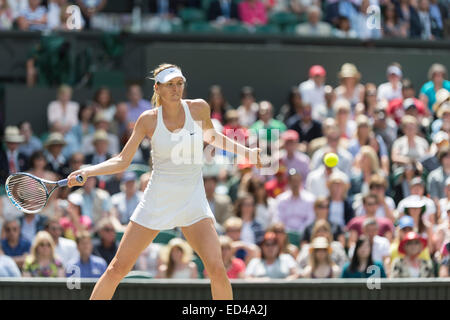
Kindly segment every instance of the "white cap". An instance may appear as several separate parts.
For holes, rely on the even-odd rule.
[[[394,65],[389,67],[388,67],[387,71],[387,75],[393,74],[396,75],[401,78],[402,76],[402,72],[400,68]]]
[[[68,199],[67,200],[74,205],[79,206],[81,206],[83,202],[83,198],[81,194],[73,192],[68,195]]]
[[[450,139],[450,138],[447,132],[441,131],[440,131],[436,133],[433,138],[433,142],[437,144],[441,143],[443,141],[449,141]]]
[[[177,77],[181,77],[185,82],[186,80],[186,79],[183,75],[180,69],[179,69],[175,67],[171,67],[166,69],[165,69],[158,73],[154,79],[157,83],[165,83]]]

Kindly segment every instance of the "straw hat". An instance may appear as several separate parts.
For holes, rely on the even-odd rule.
[[[450,101],[450,93],[447,89],[443,88],[440,88],[436,93],[436,100],[432,107],[432,110],[435,112],[439,112],[438,110],[442,104],[443,103],[447,101]]]
[[[55,133],[51,133],[47,139],[44,146],[47,148],[50,146],[55,145],[62,145],[62,146],[66,145],[66,142],[63,135],[62,134],[58,132],[53,132]]]
[[[97,142],[98,141],[109,141],[107,132],[104,130],[97,130],[94,134],[93,139],[93,143]]]
[[[342,65],[338,75],[339,78],[356,78],[359,80],[361,77],[361,75],[357,68],[354,64],[350,63],[346,63]]]
[[[8,126],[5,128],[4,141],[8,143],[21,143],[25,141],[25,140],[24,136],[20,134],[20,131],[18,127],[14,126]]]
[[[169,243],[160,250],[160,256],[161,260],[165,263],[169,263],[170,254],[173,248],[176,247],[180,247],[183,252],[183,257],[182,262],[187,263],[191,261],[193,257],[193,251],[189,244],[184,240],[180,238],[174,238],[169,241]]]
[[[438,109],[436,114],[438,118],[442,118],[444,112],[450,112],[450,102],[444,102],[443,105],[442,103]]]
[[[315,238],[314,238],[310,245],[310,252],[312,252],[316,249],[328,249],[328,251],[330,254],[332,250],[326,237],[317,237]]]

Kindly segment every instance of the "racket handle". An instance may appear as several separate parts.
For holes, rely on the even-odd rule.
[[[62,187],[67,186],[68,182],[68,179],[62,179],[64,180],[59,180],[57,183],[59,187]],[[81,175],[77,175],[76,180],[81,183],[83,182],[83,177]]]

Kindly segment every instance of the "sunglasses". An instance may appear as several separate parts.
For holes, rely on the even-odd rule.
[[[379,204],[375,202],[370,202],[366,204],[368,205],[366,206],[376,206]]]
[[[5,228],[5,231],[8,232],[15,232],[19,230],[19,228]]]
[[[50,243],[40,243],[39,246],[42,247],[51,247]]]

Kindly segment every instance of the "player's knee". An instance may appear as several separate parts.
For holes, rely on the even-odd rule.
[[[129,266],[118,261],[114,259],[110,264],[107,269],[106,271],[110,277],[114,279],[115,280],[119,281],[125,277],[129,271]]]
[[[209,277],[213,279],[216,278],[220,279],[221,278],[226,277],[226,271],[223,263],[222,260],[216,260],[218,261],[213,261],[208,263],[207,270]]]

